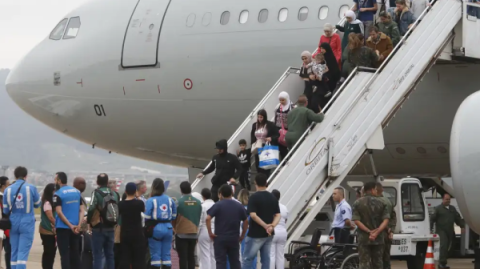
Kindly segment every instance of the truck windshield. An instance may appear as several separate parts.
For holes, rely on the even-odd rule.
[[[406,183],[401,186],[402,210],[403,219],[405,222],[418,221],[423,221],[425,218],[425,206],[422,195],[422,192],[419,185],[414,183]]]

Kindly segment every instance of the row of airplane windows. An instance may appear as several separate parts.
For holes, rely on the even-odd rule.
[[[299,21],[303,21],[307,20],[309,13],[309,8],[304,6],[299,9],[297,17]],[[323,6],[319,8],[318,15],[318,20],[325,20],[328,16],[329,10],[329,6]],[[258,23],[265,23],[268,19],[269,13],[269,9],[263,9],[259,11],[258,18]],[[279,22],[285,22],[288,18],[288,14],[289,10],[286,8],[281,8],[278,13],[278,17],[277,18]],[[226,25],[230,22],[231,12],[229,11],[224,11],[220,17],[220,25]],[[240,12],[238,20],[240,24],[244,24],[248,21],[250,13],[247,9]],[[210,12],[203,14],[202,25],[207,26],[211,23],[212,15]],[[196,18],[196,14],[192,13],[187,17],[186,26],[191,27],[195,24]],[[344,5],[340,7],[338,15],[339,19],[343,18],[344,13],[349,9],[349,5]]]

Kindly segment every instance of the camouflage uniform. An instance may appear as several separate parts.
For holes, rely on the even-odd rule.
[[[363,47],[353,50],[349,50],[346,62],[348,63],[348,68],[350,68],[350,70],[343,70],[348,72],[349,75],[352,72],[354,68],[358,66],[374,68],[377,63],[379,58],[375,51],[368,47],[364,46]]]
[[[454,206],[450,205],[448,209],[442,204],[434,208],[434,212],[430,218],[432,229],[435,222],[436,228],[435,232],[439,235],[440,239],[440,260],[439,258],[440,265],[447,265],[448,251],[449,247],[453,242],[455,235],[454,226],[454,222],[463,229],[465,226],[464,221]]]
[[[396,213],[390,200],[382,195],[381,194],[378,198],[385,204],[387,208],[387,212],[390,214],[390,218],[389,222],[388,227],[385,231],[385,237],[384,239],[385,245],[383,257],[383,268],[386,269],[390,269],[391,267],[390,259],[391,245],[392,243],[388,236],[388,230],[394,231],[396,227],[396,223],[397,221],[396,217]]]
[[[388,210],[385,204],[377,197],[372,196],[372,194],[368,193],[365,196],[357,200],[353,205],[352,221],[359,221],[365,225],[368,229],[373,230],[380,226],[384,219],[388,219],[390,218]],[[383,255],[385,242],[384,241],[385,233],[380,233],[374,241],[369,240],[369,234],[359,229],[358,230],[358,239],[357,237],[359,257],[360,264],[359,269],[383,269]]]

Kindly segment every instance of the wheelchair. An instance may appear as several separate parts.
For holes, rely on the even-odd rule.
[[[289,263],[289,268],[294,269],[359,269],[358,246],[355,244],[324,243],[320,246],[319,242],[321,235],[321,229],[315,229],[310,243],[298,241],[292,241],[289,246],[288,254],[285,254],[285,257]],[[321,247],[327,247],[323,253],[321,251]],[[352,242],[356,234],[354,233]]]

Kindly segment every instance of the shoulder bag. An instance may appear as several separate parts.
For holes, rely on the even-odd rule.
[[[287,131],[284,126],[283,114],[282,116],[281,120],[282,126],[280,130],[279,129],[279,134],[278,143],[283,146],[286,147],[287,147],[287,144],[285,138]],[[280,110],[281,112],[283,111],[282,106],[280,106]],[[284,113],[280,113],[282,114]]]
[[[13,213],[13,209],[14,209],[16,203],[15,202],[16,198],[18,195],[21,189],[25,183],[26,182],[22,183],[17,191],[15,196],[14,197],[15,200],[13,202],[11,210],[10,208],[10,213],[7,217],[0,219],[0,229],[5,231],[11,229],[11,222],[9,218],[9,216]]]

